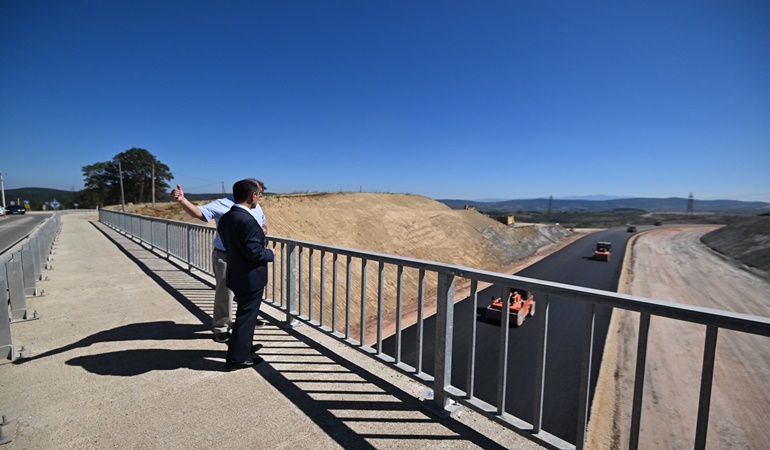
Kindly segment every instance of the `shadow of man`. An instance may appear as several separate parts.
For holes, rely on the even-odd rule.
[[[127,376],[145,373],[151,370],[170,370],[185,367],[197,370],[221,370],[221,362],[215,363],[206,358],[224,358],[224,351],[208,350],[137,349],[76,357],[66,362],[70,365],[79,365],[96,374]],[[130,324],[96,333],[71,344],[44,352],[35,356],[14,360],[13,364],[24,364],[77,349],[85,348],[95,344],[111,342],[152,341],[176,341],[208,339],[207,327],[202,324],[177,324],[171,320]]]

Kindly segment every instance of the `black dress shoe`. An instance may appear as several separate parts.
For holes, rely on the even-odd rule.
[[[229,362],[229,361],[225,363],[225,371],[227,372],[254,367],[256,365],[262,362],[264,360],[260,357],[257,356],[253,358],[240,363],[234,362]]]
[[[215,330],[213,338],[215,342],[224,343],[226,343],[229,339],[229,332],[216,332]]]
[[[251,346],[251,350],[250,350],[252,354],[257,352],[258,351],[262,348],[263,348],[263,344],[255,344]]]

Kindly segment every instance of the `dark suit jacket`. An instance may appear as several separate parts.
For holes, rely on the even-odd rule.
[[[235,205],[219,220],[217,228],[226,250],[227,269],[226,278],[226,284],[236,295],[259,291],[266,286],[268,273],[267,263],[274,260],[274,254],[265,248],[265,237],[264,232],[254,217],[247,210]]]

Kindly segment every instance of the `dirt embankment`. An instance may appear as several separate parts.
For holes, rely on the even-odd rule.
[[[465,266],[486,270],[498,270],[534,253],[539,249],[572,234],[569,230],[557,225],[506,226],[474,210],[453,210],[441,203],[423,196],[403,194],[359,193],[323,193],[267,196],[261,203],[266,216],[270,235],[340,247],[355,249]],[[161,203],[153,207],[146,205],[131,205],[128,212],[191,222],[199,222],[186,215],[176,203]],[[200,205],[207,201],[195,201]]]
[[[580,237],[585,233],[574,232],[557,225],[507,226],[474,210],[454,210],[429,198],[416,195],[373,193],[325,193],[317,194],[267,196],[261,203],[267,219],[269,235],[371,252],[382,253],[491,271],[511,273],[523,264],[535,261],[541,254]],[[129,207],[129,212],[184,221],[193,221],[176,203],[165,203],[151,207],[142,205]],[[404,316],[415,316],[419,275],[417,269],[405,269],[403,273]],[[395,320],[397,288],[395,268],[386,267],[384,289],[385,328]],[[377,266],[369,263],[366,280],[367,316],[371,317],[377,314]],[[344,293],[346,273],[345,262],[340,257],[339,290],[338,317],[345,317]],[[351,261],[351,292],[360,293],[362,267],[359,259]],[[432,297],[435,293],[435,277],[425,279],[426,314],[433,308]],[[332,299],[330,261],[326,260],[325,298]],[[320,277],[320,255],[314,254],[314,277]],[[320,294],[317,287],[314,292],[314,315],[318,317]],[[460,278],[456,287],[457,297],[467,291],[467,285]],[[353,302],[350,314],[354,321],[360,316],[360,308]],[[374,327],[368,325],[366,342],[372,343]],[[331,317],[331,306],[326,299],[325,317]],[[357,340],[358,324],[352,323],[352,334]],[[304,264],[302,273],[306,277],[309,264]],[[307,306],[303,306],[302,314],[309,314]]]
[[[757,216],[736,224],[717,229],[702,236],[701,241],[716,251],[744,264],[758,275],[770,280],[770,216]]]

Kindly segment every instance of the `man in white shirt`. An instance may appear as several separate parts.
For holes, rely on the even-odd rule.
[[[215,342],[227,342],[229,338],[229,331],[232,326],[232,315],[233,293],[227,288],[225,279],[227,266],[226,257],[226,250],[217,231],[213,243],[212,260],[216,285],[213,312],[213,333]],[[217,225],[221,217],[230,210],[235,203],[232,196],[222,198],[200,206],[195,205],[185,198],[181,185],[177,184],[177,188],[171,191],[172,200],[178,202],[184,211],[192,217],[207,223],[213,219]],[[266,218],[259,204],[249,211],[262,228],[265,234],[267,234]],[[254,180],[261,187],[260,192],[265,189],[264,183],[258,180]],[[263,326],[264,322],[257,320],[257,326]]]

